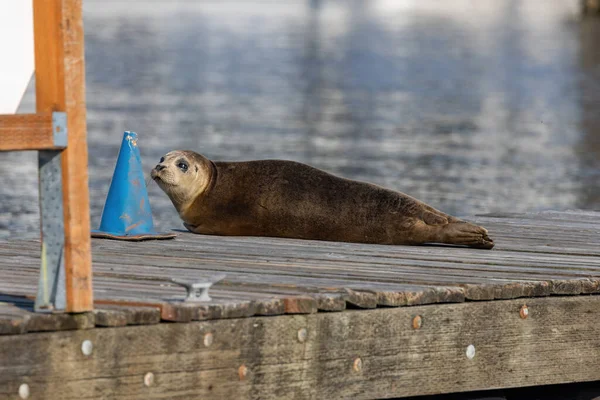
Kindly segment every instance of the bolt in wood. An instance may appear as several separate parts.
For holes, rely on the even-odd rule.
[[[412,321],[412,325],[413,329],[420,329],[422,325],[422,317],[419,315],[418,315],[414,317]]]
[[[473,359],[475,355],[476,350],[474,345],[470,344],[470,346],[469,344],[466,351],[466,355],[468,359]]]
[[[307,337],[307,330],[304,328],[300,328],[302,329],[299,329],[297,334],[297,338],[300,343],[304,343],[306,341]]]
[[[144,379],[144,385],[147,387],[149,387],[153,385],[154,384],[154,380],[155,378],[153,373],[151,372],[149,372],[145,374]]]
[[[206,333],[204,336],[204,341],[203,341],[205,346],[208,347],[212,345],[213,341],[213,334],[211,333]]]
[[[245,365],[241,365],[238,370],[239,377],[240,381],[242,381],[246,378],[248,371],[247,367]]]
[[[526,319],[527,318],[529,313],[527,305],[523,305],[520,309],[519,314],[522,319]]]
[[[19,393],[19,397],[22,399],[26,399],[29,398],[30,394],[30,389],[28,384],[24,383],[20,385],[18,393]]]
[[[356,372],[361,372],[362,368],[362,361],[360,358],[356,358],[354,361],[353,366],[353,370]]]
[[[82,353],[86,356],[90,356],[92,354],[93,348],[93,343],[89,340],[85,340],[82,342],[81,349]]]

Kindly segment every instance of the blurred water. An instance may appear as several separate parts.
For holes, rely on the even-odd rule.
[[[115,1],[84,1],[86,45],[89,165],[92,225],[98,226],[124,129],[138,131],[144,165],[148,172],[164,152],[178,148],[193,149],[215,160],[236,160],[274,158],[298,160],[349,178],[369,181],[408,193],[452,214],[463,215],[497,211],[515,212],[569,208],[600,209],[600,20],[578,20],[577,1],[481,0],[415,1],[410,0],[242,2]],[[36,153],[0,153],[0,235],[37,235],[38,229]],[[165,229],[182,227],[178,217],[166,196],[152,183],[148,189],[157,227]],[[35,106],[31,88],[19,112],[31,112]]]

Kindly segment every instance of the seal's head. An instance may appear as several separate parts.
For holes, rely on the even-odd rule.
[[[197,197],[203,193],[209,186],[212,176],[213,169],[212,164],[208,159],[192,151],[186,151],[176,150],[168,153],[162,157],[151,173],[151,177],[158,185],[169,197],[180,214],[184,213]]]

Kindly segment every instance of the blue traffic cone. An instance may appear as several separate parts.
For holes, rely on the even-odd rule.
[[[139,149],[137,144],[138,138],[135,132],[125,131],[108,194],[103,210],[99,230],[92,230],[92,237],[135,241],[151,239],[173,239],[176,235],[172,233],[158,233],[153,230],[153,220],[149,200],[146,188]]]

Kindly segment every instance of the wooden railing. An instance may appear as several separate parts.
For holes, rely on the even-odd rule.
[[[36,114],[0,115],[0,151],[38,150],[40,170],[40,205],[42,241],[41,269],[38,293],[36,299],[36,310],[64,310],[68,312],[81,312],[93,310],[89,205],[86,127],[84,40],[81,0],[33,0],[36,92]]]
[[[40,113],[38,114],[28,114],[0,115],[0,150],[5,151],[48,150],[61,150],[65,148],[66,143],[55,140],[53,125],[53,113]],[[66,132],[61,132],[64,138],[66,138]]]

